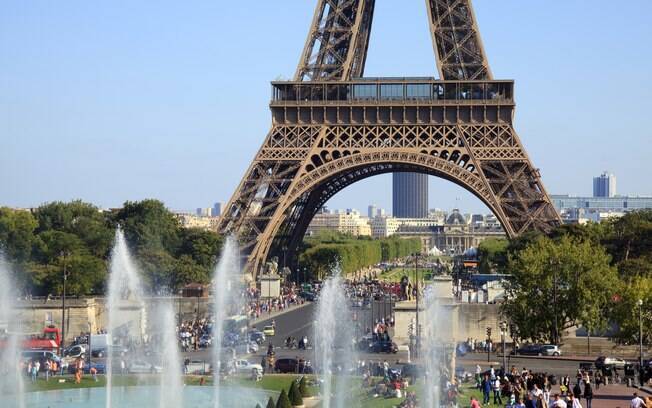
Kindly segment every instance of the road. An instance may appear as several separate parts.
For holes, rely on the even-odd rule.
[[[246,357],[250,362],[260,362],[267,350],[267,345],[271,342],[274,346],[277,358],[301,358],[314,361],[314,350],[310,346],[308,350],[289,349],[284,348],[285,339],[289,336],[299,338],[307,336],[311,345],[314,339],[316,304],[310,303],[305,306],[274,317],[276,328],[275,336],[269,337],[258,353]],[[536,372],[545,372],[559,376],[568,374],[573,379],[580,363],[559,358],[532,358],[508,356],[508,367],[515,366],[520,371],[524,366]],[[488,363],[486,354],[476,353],[457,358],[457,366],[461,367],[470,372],[474,372],[477,363],[484,371],[491,365],[498,368],[502,363],[502,357],[492,353]],[[357,358],[366,360],[379,361],[387,360],[393,367],[408,361],[408,352],[400,351],[396,354],[381,354],[359,353]],[[374,315],[373,319],[371,309],[354,308],[356,322],[372,322],[378,313],[378,307],[374,307]],[[212,349],[185,353],[183,354],[194,360],[212,361]],[[272,318],[256,322],[255,327],[259,329],[266,325],[271,325]],[[353,316],[348,323],[354,325]]]

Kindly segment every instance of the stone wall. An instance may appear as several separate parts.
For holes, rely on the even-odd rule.
[[[81,333],[90,331],[94,333],[107,327],[107,317],[104,298],[84,298],[78,299],[66,298],[66,322],[65,341],[69,342]],[[45,326],[52,324],[61,329],[62,303],[61,298],[49,299],[39,299],[21,300],[17,302],[16,308],[19,319],[22,325],[21,332],[31,334],[42,333]],[[197,317],[202,318],[211,314],[212,298],[177,298],[173,299],[176,318],[180,315],[182,320],[191,320]],[[156,308],[162,302],[168,300],[164,298],[151,298],[146,300],[149,309]]]

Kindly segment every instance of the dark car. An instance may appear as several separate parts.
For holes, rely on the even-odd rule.
[[[317,297],[313,292],[304,292],[300,293],[300,296],[307,301],[313,302],[316,301]]]
[[[394,342],[387,340],[375,340],[368,343],[367,351],[371,353],[398,353],[398,346]]]
[[[533,356],[543,355],[542,350],[540,345],[532,344],[528,345],[526,345],[518,348],[514,353],[517,355],[535,355]]]
[[[401,375],[405,378],[409,378],[416,379],[425,376],[425,370],[423,366],[415,364],[403,364],[401,371]]]
[[[266,337],[264,333],[260,331],[253,331],[249,333],[249,337],[250,341],[257,343],[258,345],[262,345],[265,341]]]
[[[300,363],[297,359],[291,358],[283,358],[277,360],[274,365],[275,372],[282,373],[302,373],[309,374],[313,373],[312,367],[309,364],[309,362],[301,361]]]

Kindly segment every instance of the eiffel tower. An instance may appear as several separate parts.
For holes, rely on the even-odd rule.
[[[426,173],[456,183],[482,200],[499,219],[507,235],[511,238],[530,230],[549,231],[561,222],[542,183],[539,171],[533,165],[513,126],[515,106],[513,80],[494,80],[485,54],[471,0],[426,0],[428,19],[440,79],[428,78],[363,78],[376,0],[319,0],[294,80],[272,82],[271,129],[227,206],[220,223],[220,232],[237,234],[249,273],[255,276],[265,261],[273,256],[283,259],[290,253],[290,263],[296,260],[296,251],[313,216],[333,195],[357,181],[379,174],[394,172]]]

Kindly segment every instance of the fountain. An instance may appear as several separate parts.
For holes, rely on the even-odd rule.
[[[157,318],[159,323],[160,333],[160,341],[159,345],[163,356],[162,367],[162,372],[159,391],[159,408],[175,408],[183,406],[182,401],[182,393],[183,387],[181,361],[179,346],[175,324],[175,316],[172,301],[166,300],[161,306]]]
[[[422,396],[424,402],[423,406],[429,408],[439,408],[441,404],[442,388],[453,373],[450,372],[450,365],[452,357],[450,353],[455,353],[454,343],[455,339],[456,327],[453,323],[455,308],[440,297],[431,285],[425,292],[425,311],[422,325],[421,342],[422,359],[426,373],[425,384]]]
[[[354,337],[353,326],[350,321],[350,311],[338,268],[336,268],[332,277],[327,280],[322,289],[316,311],[315,338],[315,358],[317,365],[317,370],[322,372],[323,387],[322,388],[322,408],[342,408],[352,406],[350,384],[351,371],[354,367],[355,357],[351,342]],[[338,349],[338,354],[334,352]]]
[[[24,388],[20,362],[19,332],[18,327],[20,323],[15,320],[14,305],[16,297],[15,286],[11,275],[9,266],[5,261],[2,253],[0,251],[0,402],[6,398],[11,399],[14,405],[20,408],[25,407],[24,396]],[[0,406],[5,406],[4,402]]]
[[[118,227],[115,234],[115,241],[111,256],[106,308],[107,306],[107,330],[113,340],[119,338],[121,342],[130,342],[135,339],[139,341],[143,338],[145,319],[144,314],[145,308],[143,298],[144,293],[138,272],[131,256],[122,230]],[[106,397],[106,407],[110,408],[112,404],[113,378],[114,372],[114,362],[113,348],[109,346],[106,367],[106,378],[107,382]]]
[[[225,326],[225,320],[230,316],[238,313],[242,310],[240,254],[237,240],[230,235],[226,240],[218,263],[214,271],[213,290],[214,303],[213,312],[213,351],[214,407],[218,408],[221,404],[227,406],[221,398],[220,371],[223,362],[227,362],[233,357],[225,355],[223,345]]]

